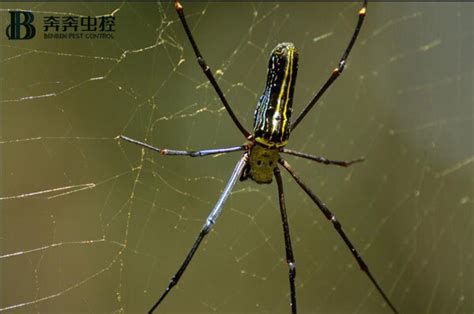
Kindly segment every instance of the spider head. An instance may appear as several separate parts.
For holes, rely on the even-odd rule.
[[[250,178],[254,181],[260,184],[268,184],[272,182],[274,170],[277,166],[278,161],[280,157],[277,149],[270,149],[266,147],[257,144],[252,147],[250,152],[249,159],[247,167],[245,167],[240,180],[244,180]]]

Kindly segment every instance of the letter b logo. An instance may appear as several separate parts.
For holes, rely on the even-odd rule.
[[[30,12],[24,11],[9,11],[11,19],[10,25],[7,27],[6,32],[7,37],[11,40],[24,40],[33,38],[36,34],[36,30],[32,23],[34,19],[34,15]],[[22,37],[21,30],[22,25],[25,30]],[[21,20],[23,16],[23,22]]]

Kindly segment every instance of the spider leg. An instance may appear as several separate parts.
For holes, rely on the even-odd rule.
[[[162,148],[158,148],[143,142],[130,138],[126,136],[121,135],[117,137],[129,142],[146,148],[157,152],[163,155],[176,155],[180,156],[201,157],[211,155],[228,153],[232,152],[241,151],[247,149],[245,145],[226,148],[213,149],[194,151],[175,150]]]
[[[282,180],[279,168],[275,168],[274,173],[276,180],[278,188],[280,209],[285,241],[286,257],[289,270],[289,278],[291,294],[291,309],[293,314],[296,314],[297,310],[296,296],[295,279],[296,273],[296,269],[291,241],[290,233],[287,216],[285,203],[285,199]]]
[[[357,24],[351,39],[339,62],[337,67],[334,69],[329,78],[306,107],[292,124],[291,130],[294,130],[297,126],[303,119],[306,115],[313,107],[325,92],[339,76],[343,72],[347,59],[352,48],[357,38],[363,23],[366,12],[367,4],[367,0],[364,0],[362,8],[359,11],[359,16]]]
[[[328,165],[336,165],[344,167],[347,167],[355,163],[362,162],[366,159],[362,157],[354,160],[346,161],[331,160],[327,159],[324,157],[311,155],[306,153],[295,151],[284,148],[280,150],[280,151],[287,154],[307,159]]]
[[[187,36],[191,44],[195,54],[198,62],[202,70],[214,88],[220,99],[234,123],[238,128],[243,135],[247,138],[251,135],[242,125],[234,113],[224,95],[213,75],[211,70],[202,56],[199,50],[189,27],[186,20],[184,13],[183,6],[181,5],[179,0],[175,0],[175,8],[183,26]]]
[[[230,178],[223,192],[220,196],[216,204],[207,218],[193,245],[179,269],[171,279],[165,291],[149,311],[150,314],[159,306],[173,287],[177,284],[193,257],[203,239],[209,232],[215,223],[223,208],[223,206],[233,187],[240,175],[248,159],[247,154],[245,154],[239,161],[234,169]]]
[[[334,227],[349,249],[359,265],[360,268],[368,277],[382,297],[394,313],[398,313],[398,312],[378,283],[371,273],[368,267],[345,233],[342,228],[342,225],[338,221],[334,215],[326,206],[309,188],[293,170],[289,164],[285,161],[281,159],[280,164],[287,170],[297,183],[315,203],[328,220],[330,220]]]

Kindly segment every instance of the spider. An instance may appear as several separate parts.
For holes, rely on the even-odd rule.
[[[222,210],[224,204],[237,180],[243,181],[249,178],[259,184],[269,184],[275,176],[277,185],[286,252],[286,258],[289,271],[290,297],[291,312],[296,314],[297,310],[295,279],[295,273],[296,269],[286,211],[285,199],[282,180],[278,164],[282,166],[319,208],[322,213],[332,224],[356,260],[361,269],[368,277],[381,296],[394,313],[398,313],[394,306],[371,273],[368,267],[343,230],[341,225],[334,215],[322,201],[318,198],[280,155],[282,153],[307,159],[328,165],[335,165],[347,167],[354,163],[361,162],[363,158],[350,161],[339,161],[295,151],[285,148],[291,132],[296,128],[325,92],[340,75],[343,71],[349,54],[358,36],[366,14],[367,0],[364,0],[358,15],[358,20],[352,36],[337,66],[332,72],[325,83],[295,120],[291,121],[293,95],[298,67],[298,53],[293,43],[280,43],[273,50],[270,57],[266,84],[263,94],[260,98],[255,111],[253,134],[246,130],[237,118],[214,77],[213,73],[201,54],[187,23],[182,6],[179,0],[175,0],[175,8],[185,32],[193,49],[199,65],[216,92],[234,123],[247,140],[244,145],[225,148],[194,151],[187,151],[157,148],[146,143],[122,135],[118,138],[166,155],[198,157],[241,151],[245,152],[237,163],[225,188],[201,229],[194,243],[180,267],[170,281],[166,289],[149,311],[150,314],[160,305],[174,286],[178,283],[204,238],[211,230]]]

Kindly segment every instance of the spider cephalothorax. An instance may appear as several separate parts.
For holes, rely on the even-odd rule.
[[[266,184],[271,183],[274,175],[274,170],[277,166],[279,159],[280,161],[279,149],[270,149],[259,144],[254,144],[250,149],[248,162],[242,173],[240,180],[242,181],[250,178],[254,181],[258,183],[262,183]]]

